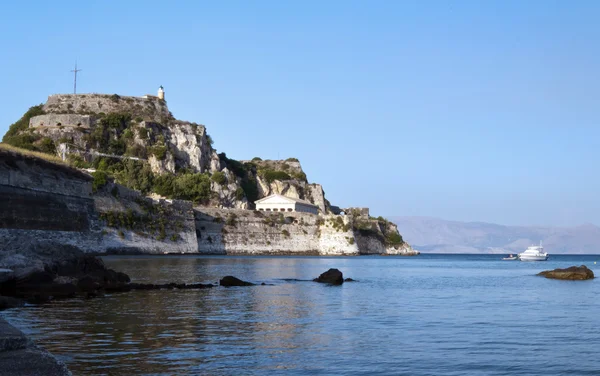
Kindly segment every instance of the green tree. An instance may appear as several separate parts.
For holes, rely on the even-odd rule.
[[[40,105],[30,107],[22,117],[16,122],[9,126],[9,130],[6,133],[3,138],[3,142],[10,143],[6,139],[7,137],[11,137],[16,135],[21,132],[27,130],[29,126],[30,119],[35,116],[42,115],[46,112],[43,111],[43,104],[38,104]]]

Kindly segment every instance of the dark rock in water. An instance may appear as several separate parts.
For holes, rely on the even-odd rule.
[[[158,289],[156,285],[152,284],[131,283],[130,283],[128,286],[131,290],[149,290]]]
[[[574,266],[568,268],[562,269],[557,269],[544,271],[537,274],[547,278],[565,280],[582,280],[593,279],[594,275],[593,271],[589,269],[584,265],[578,267]]]
[[[24,303],[22,300],[10,297],[2,296],[0,296],[0,310],[8,309],[13,308],[20,307],[24,305]]]
[[[0,269],[0,284],[14,278],[14,273],[12,270],[8,269]]]
[[[343,281],[346,282],[356,282],[358,281],[351,279],[353,278],[347,278]]]
[[[129,291],[128,285],[130,278],[126,274],[106,268],[102,260],[98,257],[86,255],[82,255],[69,259],[63,258],[53,263],[45,265],[44,270],[29,268],[19,270],[14,279],[0,283],[0,294],[10,296],[21,297],[35,303],[41,303],[51,299],[58,299],[74,297],[78,293],[85,297],[102,295],[104,290],[109,291]]]
[[[207,284],[198,283],[194,284],[186,284],[178,285],[177,288],[182,289],[201,289],[214,287],[214,285],[212,284]]]
[[[317,278],[316,277],[313,281],[321,283],[326,283],[334,285],[339,285],[343,284],[344,281],[342,272],[337,269],[329,269],[329,270],[323,273]]]
[[[6,280],[0,283],[0,295],[9,296],[14,296],[16,293],[17,280],[14,278]]]
[[[180,289],[201,289],[215,287],[211,284],[204,284],[200,283],[192,284],[177,284],[173,283],[163,284],[149,284],[131,283],[124,286],[127,290],[127,291],[132,290],[148,290],[171,289],[175,288]]]
[[[49,285],[48,284],[44,292],[50,295],[55,299],[59,299],[70,298],[75,296],[77,292],[77,288],[73,283],[61,284],[53,283]]]
[[[48,271],[35,271],[31,273],[21,277],[17,278],[17,285],[30,285],[43,284],[52,283],[55,277],[55,275]]]
[[[93,276],[89,275],[85,275],[84,277],[80,278],[77,284],[77,286],[81,291],[88,292],[94,291],[102,287],[102,286],[99,279]]]
[[[254,284],[249,282],[243,281],[235,277],[231,276],[225,276],[220,280],[219,284],[222,286],[228,287],[235,286],[253,286]]]
[[[26,297],[27,302],[31,304],[44,304],[50,301],[52,297],[47,294],[43,293],[38,293],[33,295]]]

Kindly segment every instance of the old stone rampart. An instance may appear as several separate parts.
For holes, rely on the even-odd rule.
[[[340,226],[336,228],[329,224],[333,216],[321,216],[305,213],[292,212],[288,213],[272,213],[244,210],[219,209],[196,207],[195,212],[198,246],[198,252],[208,254],[237,254],[260,255],[268,254],[281,255],[358,255],[359,251],[354,239],[352,230]],[[350,218],[345,218],[347,224]]]
[[[161,253],[165,252],[188,253],[197,251],[197,245],[192,207],[190,202],[164,200],[156,202],[143,196],[138,192],[116,185],[109,184],[97,192],[92,193],[92,177],[75,169],[10,152],[0,151],[0,255],[13,249],[17,249],[35,240],[76,246],[87,252],[99,253],[114,252]]]
[[[44,126],[51,127],[67,126],[72,127],[77,127],[88,128],[92,127],[95,123],[94,119],[89,115],[67,114],[46,114],[33,117],[30,120],[29,127],[35,128]]]
[[[98,94],[56,94],[48,97],[48,101],[44,104],[43,109],[47,114],[91,114],[126,113],[131,114],[132,118],[140,117],[145,120],[149,120],[161,123],[166,119],[171,117],[165,101],[155,97],[140,97]]]
[[[92,176],[75,169],[15,153],[0,151],[0,259],[8,252],[32,241],[74,245],[87,252],[98,253],[144,253],[148,254],[177,253],[266,255],[346,255],[403,253],[411,247],[388,249],[380,226],[364,232],[356,230],[353,215],[317,215],[305,213],[272,213],[238,209],[223,209],[192,206],[191,202],[176,200],[155,200],[144,196],[138,192],[110,182],[92,192]]]

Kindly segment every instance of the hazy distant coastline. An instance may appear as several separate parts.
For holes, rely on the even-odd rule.
[[[518,226],[509,226],[480,222],[460,222],[428,217],[390,216],[391,220],[396,223],[405,240],[411,244],[417,251],[435,253],[508,253],[521,252],[528,246],[543,241],[545,250],[551,254],[600,254],[600,227],[590,224],[572,227]]]

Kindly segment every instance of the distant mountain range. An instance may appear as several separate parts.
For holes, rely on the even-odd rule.
[[[390,220],[396,223],[403,238],[417,250],[430,253],[515,253],[524,251],[529,245],[537,244],[542,240],[546,252],[553,254],[600,254],[600,227],[590,224],[573,227],[508,226],[479,222],[459,222],[427,217],[389,217]]]

